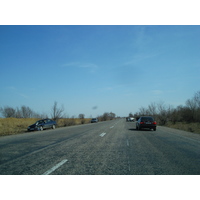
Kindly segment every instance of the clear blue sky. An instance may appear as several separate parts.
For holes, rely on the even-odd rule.
[[[23,105],[28,106],[37,112],[49,114],[55,100],[59,106],[64,105],[66,115],[70,117],[73,115],[78,116],[81,112],[87,117],[95,117],[106,112],[113,112],[120,116],[127,116],[130,112],[135,113],[141,106],[146,107],[152,102],[157,102],[162,101],[175,107],[179,105],[184,105],[186,100],[192,97],[194,93],[200,90],[200,26],[92,26],[0,26],[0,107],[5,106],[19,107]]]

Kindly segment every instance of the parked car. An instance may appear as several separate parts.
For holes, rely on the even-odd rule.
[[[93,118],[91,121],[91,123],[97,123],[98,121],[98,119],[97,118]]]
[[[136,123],[136,128],[137,130],[141,130],[141,129],[145,128],[154,129],[152,130],[156,131],[156,126],[157,124],[153,117],[149,116],[143,116],[141,117],[140,117]]]
[[[50,119],[44,119],[40,120],[35,123],[31,125],[26,129],[29,131],[33,131],[38,130],[36,131],[41,131],[45,129],[51,129],[49,128],[55,129],[57,124],[56,123],[56,122]]]

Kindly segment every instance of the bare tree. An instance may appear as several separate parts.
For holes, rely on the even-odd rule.
[[[175,124],[177,122],[185,122],[189,123],[194,122],[200,122],[200,91],[197,91],[192,98],[187,100],[184,107],[181,105],[174,108],[170,105],[166,105],[163,101],[161,101],[157,103],[152,103],[146,108],[143,107],[139,108],[139,112],[138,112],[133,115],[137,118],[142,115],[151,115],[157,118],[160,125],[164,125],[169,121],[170,121]]]
[[[155,117],[157,113],[157,109],[155,101],[154,103],[151,103],[148,107],[149,114]]]
[[[158,114],[157,116],[160,123],[160,125],[165,125],[168,119],[168,115],[167,108],[164,102],[162,101],[161,100],[158,104],[157,102]]]
[[[82,119],[86,118],[85,117],[85,115],[83,114],[79,114],[79,118]]]
[[[3,117],[8,118],[15,117],[15,114],[16,112],[14,108],[7,106],[3,107],[5,108],[1,107],[0,110],[1,114],[2,112]]]
[[[113,120],[116,116],[116,114],[111,112],[109,114],[110,120]]]
[[[22,116],[20,117],[25,118],[31,118],[33,116],[34,112],[27,106],[21,106],[21,114]]]
[[[101,116],[102,121],[107,121],[109,118],[109,113],[105,112],[102,116],[102,118]]]
[[[147,109],[143,107],[139,108],[139,115],[142,116],[149,115],[148,109]]]
[[[56,101],[55,100],[53,107],[52,106],[52,111],[51,115],[52,119],[56,121],[57,119],[58,121],[58,119],[63,117],[64,107],[63,106],[60,108],[58,108],[58,105]]]
[[[193,97],[193,98],[187,100],[186,102],[186,106],[185,110],[187,110],[187,115],[188,113],[187,120],[190,122],[200,122],[200,91],[196,92],[194,96]]]
[[[17,106],[16,111],[15,117],[18,118],[22,118],[22,114],[21,109],[20,110]]]
[[[81,124],[85,124],[85,115],[83,114],[79,114],[79,119],[81,119]]]
[[[42,114],[39,114],[33,111],[30,107],[26,106],[22,105],[24,106],[13,108],[8,106],[2,107],[0,108],[0,112],[1,112],[3,117],[8,118],[12,117],[15,118],[33,118],[31,117],[38,118],[42,118],[41,115]]]
[[[115,113],[111,112],[110,113],[106,112],[102,115],[100,116],[98,116],[98,118],[101,122],[102,121],[112,120],[115,119],[116,115]]]
[[[199,91],[195,93],[194,97],[194,101],[195,101],[198,108],[200,109],[200,91]]]

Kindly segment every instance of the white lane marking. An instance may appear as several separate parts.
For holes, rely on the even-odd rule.
[[[111,128],[115,127],[113,126],[109,127]]]
[[[102,133],[98,136],[103,137],[107,134],[106,133]]]
[[[41,175],[49,175],[50,174],[61,166],[69,160],[66,159],[64,160],[63,160],[59,163],[47,171],[43,174]]]
[[[126,140],[127,144],[127,146],[129,146],[129,142],[127,138],[127,142]]]

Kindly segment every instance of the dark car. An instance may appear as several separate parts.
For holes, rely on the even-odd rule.
[[[31,125],[26,129],[29,131],[33,131],[38,130],[36,131],[41,131],[45,129],[51,129],[49,128],[55,129],[57,124],[56,123],[56,122],[50,119],[44,119],[40,120],[35,123]]]
[[[145,128],[154,129],[152,130],[156,131],[156,126],[157,124],[153,117],[149,116],[143,116],[141,117],[140,117],[136,123],[136,128],[137,130],[141,130],[141,129]]]
[[[97,118],[93,118],[91,121],[91,123],[97,123],[98,121],[98,119]]]

